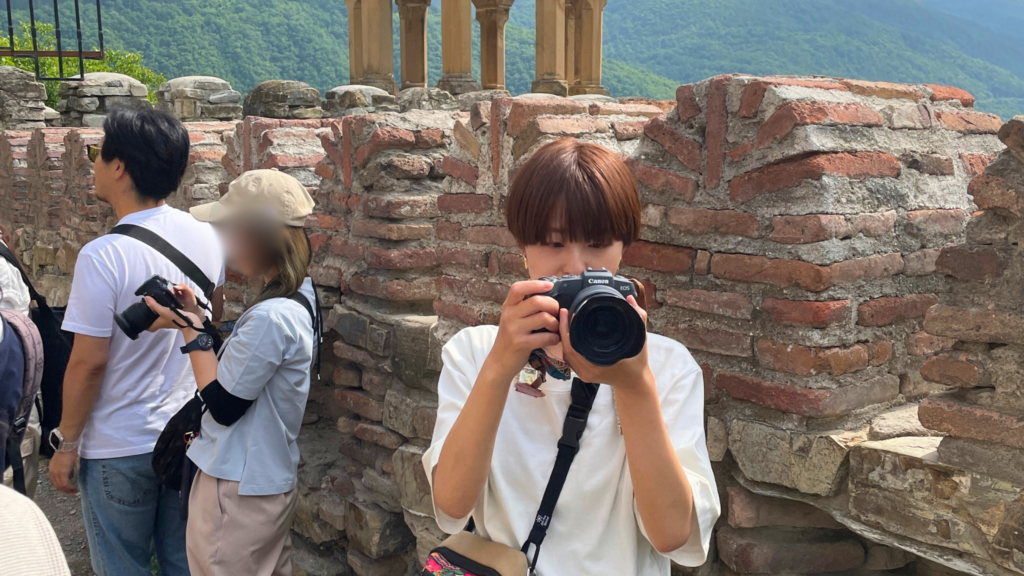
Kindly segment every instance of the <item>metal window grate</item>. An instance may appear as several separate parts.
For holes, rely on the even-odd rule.
[[[100,0],[95,0],[98,43],[98,50],[84,50],[81,26],[81,9],[79,0],[74,0],[75,23],[77,50],[65,50],[60,21],[59,0],[53,0],[54,23],[56,43],[56,50],[40,50],[38,47],[35,0],[28,0],[32,46],[32,50],[16,50],[13,15],[11,0],[6,0],[8,37],[8,48],[0,48],[0,57],[30,58],[34,60],[36,80],[43,81],[84,80],[84,60],[104,60],[104,41]],[[41,75],[39,58],[57,58],[58,66],[58,77],[49,77]],[[78,58],[78,74],[71,76],[65,75],[64,58]]]

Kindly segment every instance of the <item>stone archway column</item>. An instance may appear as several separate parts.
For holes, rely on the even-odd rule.
[[[454,94],[460,94],[481,90],[481,85],[474,77],[472,71],[472,0],[441,0],[442,12],[442,64],[443,74],[437,87]]]
[[[391,0],[361,0],[362,4],[363,70],[363,76],[359,83],[384,89],[392,94],[397,94],[397,86],[394,76],[392,20],[393,9]]]
[[[509,12],[514,0],[473,0],[476,7],[476,18],[480,24],[481,52],[481,83],[484,90],[506,90],[505,77],[505,27],[509,17]]]
[[[362,30],[363,32],[362,15],[362,0],[346,0],[348,12],[349,42],[350,68],[350,73],[349,84],[356,84],[360,82],[363,76],[363,47],[364,49]]]
[[[580,39],[577,60],[579,64],[579,77],[576,82],[569,90],[569,95],[584,94],[598,94],[609,95],[607,89],[601,84],[602,72],[603,12],[608,0],[573,0],[578,6],[576,10],[576,32]]]
[[[578,60],[577,56],[578,36],[576,29],[576,8],[579,3],[574,0],[566,0],[565,17],[565,68],[566,80],[570,90],[578,78]]]
[[[566,0],[536,0],[536,66],[535,79],[532,84],[532,93],[548,93],[563,96],[568,95],[568,85],[566,81],[565,36],[566,29],[565,16]]]
[[[400,53],[402,89],[427,86],[427,50],[426,17],[431,0],[396,0],[400,19]]]

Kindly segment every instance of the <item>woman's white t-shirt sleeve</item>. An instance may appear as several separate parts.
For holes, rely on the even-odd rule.
[[[707,450],[705,437],[702,424],[695,426],[693,422],[703,422],[703,379],[700,369],[673,376],[673,382],[668,386],[664,387],[660,398],[662,414],[668,428],[670,439],[689,482],[693,496],[694,512],[691,524],[691,534],[687,543],[678,549],[663,555],[683,566],[701,566],[706,560],[714,525],[721,513],[721,506]],[[645,538],[649,539],[634,498],[634,512],[641,531]]]
[[[451,339],[442,350],[443,367],[438,384],[438,412],[431,443],[422,460],[433,495],[433,471],[437,464],[445,441],[468,398],[479,370],[476,358],[471,356],[475,348],[470,341],[471,332],[464,330]],[[435,516],[438,525],[445,533],[455,534],[465,529],[471,516],[456,519],[449,516],[439,509],[432,497]]]
[[[98,257],[91,244],[84,247],[77,259],[67,308],[62,329],[74,333],[94,337],[109,337],[113,335],[114,315],[121,310],[115,310],[118,292],[116,275],[112,266]]]
[[[223,389],[233,395],[246,400],[255,400],[283,362],[286,351],[291,349],[291,343],[287,341],[287,330],[275,319],[269,304],[263,304],[260,309],[253,309],[247,318],[236,327],[236,332],[226,343],[218,365],[217,378]]]

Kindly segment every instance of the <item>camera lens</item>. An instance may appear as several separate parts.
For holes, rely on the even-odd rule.
[[[132,340],[136,340],[141,333],[146,330],[159,318],[158,314],[152,311],[146,303],[143,301],[132,305],[120,314],[115,314],[115,322],[128,337]]]
[[[646,340],[646,328],[641,317],[625,298],[613,288],[606,286],[591,286],[580,292],[570,308],[570,338],[576,351],[593,364],[599,366],[610,366],[623,359],[635,357],[641,352]]]

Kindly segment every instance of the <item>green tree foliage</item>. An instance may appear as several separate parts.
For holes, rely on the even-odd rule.
[[[127,75],[140,81],[148,86],[150,101],[155,102],[155,92],[161,83],[166,81],[165,76],[144,66],[142,54],[114,49],[106,49],[103,60],[83,60],[85,72],[114,72]],[[56,50],[56,38],[54,24],[39,22],[37,26],[37,49],[42,50]],[[14,38],[15,50],[32,50],[31,25],[24,21],[20,25],[21,33]],[[41,58],[39,62],[40,74],[46,77],[58,77],[59,72],[58,58]],[[35,64],[32,58],[0,58],[0,65],[13,66],[35,73]],[[54,109],[59,101],[59,81],[45,81],[47,96],[46,104]],[[75,58],[62,58],[65,78],[79,75],[79,60]],[[9,39],[4,37],[0,39],[0,48],[9,48]]]

